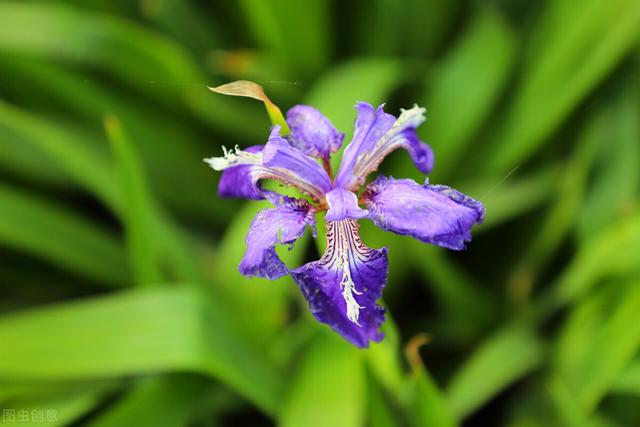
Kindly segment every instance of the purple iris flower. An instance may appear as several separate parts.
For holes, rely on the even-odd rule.
[[[381,176],[366,185],[367,176],[376,170],[387,154],[399,148],[407,149],[417,169],[426,174],[432,170],[434,158],[431,148],[417,137],[416,128],[425,121],[425,110],[417,106],[403,111],[396,117],[361,101],[356,106],[358,114],[353,138],[345,149],[340,166],[334,178],[330,166],[330,156],[341,147],[344,137],[323,114],[310,106],[298,105],[288,111],[286,121],[291,133],[280,137],[280,126],[274,126],[266,144],[245,149],[225,150],[224,156],[204,159],[216,171],[224,170],[219,185],[219,195],[229,197],[270,200],[276,207],[258,212],[246,237],[247,250],[238,268],[243,275],[275,279],[290,273],[300,288],[317,320],[328,325],[358,347],[368,347],[370,341],[380,341],[383,335],[379,328],[384,321],[384,309],[377,304],[387,280],[388,261],[386,248],[372,249],[363,243],[358,232],[358,220],[368,219],[382,229],[455,250],[463,250],[465,242],[471,239],[471,227],[484,219],[484,208],[481,203],[447,186],[416,183],[412,180]],[[292,244],[302,236],[307,226],[311,228],[315,238],[315,216],[325,210],[327,246],[321,258],[290,271],[275,253],[276,244]],[[306,198],[290,198],[262,188],[259,180],[272,179],[300,190]]]

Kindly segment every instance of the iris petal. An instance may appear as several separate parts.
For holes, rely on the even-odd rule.
[[[368,347],[370,341],[380,341],[384,335],[379,329],[384,320],[384,309],[375,303],[381,296],[387,279],[388,261],[386,248],[372,249],[363,244],[358,233],[358,223],[354,220],[327,221],[327,247],[321,259],[307,264],[290,273],[300,288],[309,305],[311,311],[317,320],[328,325],[358,347]]]
[[[344,134],[337,131],[329,119],[324,116],[320,111],[310,106],[304,105],[297,105],[288,110],[286,120],[291,132],[286,136],[293,147],[310,156],[318,158],[328,159],[331,153],[337,151],[340,147],[344,139]]]
[[[315,227],[314,209],[303,199],[295,199],[281,196],[276,208],[261,210],[253,220],[246,238],[247,249],[243,259],[240,264],[239,269],[242,274],[248,276],[258,276],[273,280],[289,273],[288,268],[279,258],[275,250],[276,244],[292,244],[303,235],[306,226]]]
[[[367,211],[359,207],[357,197],[353,192],[341,188],[337,188],[326,194],[326,199],[329,206],[325,219],[328,221],[337,221],[345,219],[360,219],[367,216]]]
[[[369,212],[369,218],[380,228],[402,235],[408,235],[425,242],[461,251],[465,246],[465,241],[471,240],[471,227],[483,221],[485,210],[481,203],[447,186],[426,184],[422,186],[409,179],[395,179],[391,177],[380,176],[369,185],[364,195],[365,203]]]
[[[330,178],[321,166],[313,159],[294,148],[283,138],[279,134],[280,127],[275,125],[272,130],[268,141],[263,150],[259,152],[253,152],[237,149],[225,152],[225,156],[209,158],[204,160],[215,170],[226,170],[243,166],[248,168],[235,172],[240,172],[243,183],[246,187],[246,177],[250,180],[255,193],[261,193],[258,183],[260,179],[274,179],[286,184],[297,188],[304,193],[309,195],[317,200],[321,200],[326,192],[330,190],[331,186]],[[244,191],[240,194],[253,194],[250,192]]]
[[[416,133],[416,128],[425,121],[425,109],[415,106],[408,110],[402,110],[400,115],[397,119],[392,115],[384,112],[382,105],[375,109],[369,104],[360,102],[356,106],[358,113],[355,126],[354,137],[345,150],[341,165],[337,173],[334,186],[354,190],[363,184],[367,176],[376,169],[388,154],[399,148],[404,148],[409,152],[416,167],[423,173],[429,173],[433,167],[434,156],[430,146],[420,141]]]
[[[218,186],[218,194],[222,197],[251,199],[256,200],[260,200],[264,198],[262,192],[258,186],[253,180],[252,174],[253,166],[244,164],[230,167],[224,170],[220,178]],[[244,151],[251,153],[259,153],[264,149],[264,145],[256,145],[258,146],[247,147]]]

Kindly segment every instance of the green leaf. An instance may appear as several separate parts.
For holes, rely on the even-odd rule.
[[[269,2],[264,2],[260,0],[243,0],[239,3],[250,30],[261,46],[278,57],[280,61],[286,59],[296,68],[308,75],[324,66],[329,58],[331,43],[330,37],[333,33],[329,16],[329,3],[323,0],[313,0],[305,1],[304,6],[293,0],[273,0]]]
[[[403,363],[402,364],[400,346],[401,346],[399,332],[391,315],[387,310],[385,323],[383,324],[381,329],[384,334],[384,338],[381,342],[373,344],[364,354],[370,374],[374,376],[377,383],[379,383],[390,393],[397,396],[401,394],[405,383]]]
[[[396,3],[392,3],[395,8],[403,10],[405,19],[402,25],[398,30],[400,34],[400,52],[406,51],[410,56],[419,58],[426,57],[430,58],[437,55],[437,51],[455,29],[458,15],[463,8],[462,4],[445,0],[434,0],[426,2],[421,0],[408,0],[400,8]],[[382,29],[386,28],[383,23]]]
[[[571,0],[547,3],[547,12],[536,25],[537,33],[524,66],[526,72],[508,116],[500,140],[500,145],[491,158],[489,166],[494,170],[508,170],[523,161],[538,149],[575,108],[620,61],[626,53],[637,45],[638,36],[637,29],[640,25],[640,3],[634,0],[591,0],[578,4]]]
[[[133,148],[125,135],[119,122],[115,116],[107,115],[104,120],[105,130],[116,162],[116,177],[126,208],[123,214],[128,251],[136,283],[142,285],[155,284],[162,281],[162,274],[159,269],[159,264],[156,258],[152,229],[154,212],[152,196],[149,191],[145,177]]]
[[[38,3],[4,2],[0,9],[2,18],[0,28],[0,48],[34,54],[44,54],[56,50],[58,57],[70,61],[100,66],[110,69],[124,79],[136,85],[148,79],[175,79],[198,76],[198,72],[186,53],[176,44],[157,34],[115,16],[88,12],[68,5],[52,3]],[[120,43],[127,38],[137,43]],[[100,49],[86,49],[90,46],[100,46]],[[121,55],[108,57],[116,51]],[[58,43],[66,39],[68,43]]]
[[[586,293],[600,280],[609,275],[633,274],[639,272],[640,258],[640,216],[635,216],[613,224],[604,230],[595,234],[581,246],[579,251],[558,279],[552,290],[555,304],[549,304],[546,308],[547,312],[560,305],[574,301]]]
[[[193,375],[179,374],[169,374],[155,377],[144,379],[134,386],[115,404],[89,424],[92,427],[119,427],[127,425],[134,420],[137,427],[153,427],[161,425],[167,427],[181,427],[189,424],[195,413],[205,406],[205,400],[211,396],[212,384],[208,379]]]
[[[367,7],[358,8],[358,18],[354,23],[355,30],[354,33],[358,46],[358,51],[369,55],[386,56],[390,56],[398,53],[402,46],[406,41],[402,26],[407,7],[406,1],[403,7],[398,7],[397,3],[392,0],[372,0],[368,2]],[[378,29],[378,31],[371,31],[372,27]]]
[[[600,311],[593,313],[601,317],[601,311],[606,309],[610,312],[608,316],[596,322],[597,326],[594,335],[582,337],[588,340],[583,346],[583,351],[577,352],[572,352],[571,363],[570,367],[574,374],[566,378],[570,389],[576,397],[580,406],[588,413],[594,410],[599,402],[606,394],[625,367],[629,364],[640,348],[640,324],[637,320],[637,316],[640,309],[640,283],[636,280],[625,286],[615,302],[600,303]],[[563,376],[563,371],[558,374]]]
[[[516,39],[512,31],[498,11],[482,7],[453,47],[448,51],[446,56],[429,71],[426,83],[428,94],[420,97],[428,113],[428,122],[421,128],[421,132],[433,148],[436,154],[437,162],[435,174],[452,173],[452,167],[463,155],[473,136],[486,120],[508,80],[508,76],[515,58]]]
[[[97,196],[112,208],[119,206],[117,190],[114,184],[113,170],[107,160],[106,153],[107,147],[105,143],[102,151],[97,144],[87,144],[88,140],[96,139],[96,135],[89,135],[76,127],[69,126],[43,119],[5,103],[0,102],[0,125],[18,134],[45,155],[76,182]]]
[[[539,272],[544,271],[546,264],[552,260],[567,236],[573,229],[581,210],[589,176],[596,157],[597,147],[600,142],[601,135],[598,119],[589,123],[578,139],[577,145],[574,152],[564,168],[561,177],[556,181],[553,192],[554,202],[544,215],[534,237],[523,250],[524,254],[519,262],[514,268],[508,283],[511,293],[518,298],[527,297],[531,291],[534,282],[538,279]]]
[[[17,132],[81,186],[96,196],[121,218],[125,217],[125,203],[116,183],[115,174],[106,152],[107,144],[100,140],[104,150],[99,149],[100,145],[87,143],[88,135],[76,128],[63,126],[19,110],[6,104],[0,103],[0,124]],[[196,279],[199,277],[186,251],[179,248],[183,246],[182,237],[175,230],[163,213],[159,212],[154,218],[154,234],[166,245],[162,248],[173,256],[174,268],[181,270],[180,278]]]
[[[309,91],[304,102],[312,105],[324,113],[340,131],[346,133],[345,145],[352,133],[356,114],[354,106],[357,101],[364,101],[376,105],[383,102],[397,85],[401,83],[402,77],[402,68],[399,62],[392,59],[362,58],[349,61],[335,67],[323,75],[319,79]]]
[[[226,220],[231,212],[230,207],[217,205],[211,197],[202,197],[208,194],[216,175],[203,165],[201,159],[206,154],[216,154],[221,151],[217,142],[207,144],[192,125],[174,112],[169,112],[156,102],[129,96],[130,92],[87,78],[86,73],[49,61],[12,55],[0,56],[0,79],[19,80],[5,88],[7,98],[27,109],[43,110],[41,117],[51,116],[50,121],[60,129],[65,129],[64,123],[73,120],[89,126],[97,132],[106,111],[116,115],[126,129],[132,143],[143,159],[154,193],[179,211],[220,222]],[[54,162],[47,162],[46,155],[30,145],[28,138],[20,138],[19,132],[10,132],[0,126],[0,147],[8,144],[7,150],[0,150],[0,160],[12,164],[11,169],[26,168],[28,173],[46,184],[68,183],[69,179]],[[81,143],[93,146],[103,146],[102,135],[86,135]],[[258,130],[260,126],[245,126]],[[8,140],[3,143],[4,133]],[[206,97],[212,97],[204,91]],[[15,141],[8,138],[19,138]]]
[[[401,424],[393,410],[388,399],[387,399],[382,390],[371,375],[367,375],[367,386],[369,417],[368,425],[372,427],[399,427]]]
[[[96,408],[108,395],[114,391],[114,384],[110,382],[93,382],[85,384],[74,384],[56,387],[49,389],[45,386],[32,394],[10,399],[2,403],[2,408],[13,408],[16,413],[16,421],[10,421],[3,415],[3,424],[15,424],[21,426],[35,426],[50,425],[59,426],[70,425],[77,420]],[[27,422],[19,422],[18,411],[28,411]]]
[[[280,388],[280,376],[229,326],[228,313],[190,287],[148,289],[74,302],[21,312],[0,318],[0,342],[11,344],[3,347],[3,361],[0,365],[0,379],[64,381],[117,377],[165,371],[194,371],[213,376],[233,388],[267,413],[272,413],[277,405]]]
[[[458,424],[444,395],[424,365],[419,353],[419,347],[427,342],[428,338],[424,336],[416,336],[413,340],[408,343],[406,349],[406,353],[413,371],[412,375],[409,379],[407,386],[408,411],[414,425],[426,426],[453,427],[457,426]]]
[[[547,382],[547,388],[556,411],[562,425],[579,427],[587,425],[587,416],[576,400],[574,396],[564,382],[557,378]]]
[[[69,63],[98,68],[115,75],[130,87],[141,91],[147,96],[163,103],[180,103],[205,121],[235,134],[258,135],[251,126],[246,126],[248,121],[255,123],[257,111],[232,103],[224,104],[211,97],[206,89],[208,80],[199,70],[193,58],[171,39],[116,16],[89,12],[63,3],[41,3],[3,2],[0,6],[0,50],[37,56],[51,56]],[[161,91],[156,82],[163,84]]]
[[[357,52],[379,56],[406,56],[412,58],[418,58],[431,57],[442,42],[449,34],[456,14],[460,8],[459,4],[442,0],[436,0],[427,2],[420,0],[407,0],[402,3],[402,7],[398,7],[398,3],[392,0],[373,0],[368,2],[366,7],[354,6],[356,18],[355,22],[350,22],[357,41]]]
[[[543,354],[543,345],[527,325],[513,324],[498,331],[478,346],[474,352],[455,373],[446,389],[446,395],[453,411],[459,418],[464,418],[494,397],[507,386],[532,371],[542,362]]]
[[[363,425],[365,415],[366,393],[366,379],[363,361],[358,349],[331,332],[318,335],[312,342],[309,349],[303,353],[303,358],[298,369],[292,376],[278,415],[278,425],[285,427],[293,426],[324,427],[342,426],[347,427],[358,427]]]
[[[82,216],[44,198],[0,184],[0,241],[3,245],[11,247],[31,255],[40,257],[89,279],[113,286],[124,286],[129,280],[129,268],[124,252],[123,245],[107,230]]]
[[[594,231],[599,230],[632,212],[634,205],[637,201],[640,182],[640,127],[636,119],[640,114],[640,107],[634,94],[632,84],[629,89],[624,90],[606,109],[599,118],[599,150],[594,178],[581,209],[581,213],[578,219],[578,233],[582,239],[587,239]]]
[[[262,86],[254,82],[242,80],[232,82],[214,87],[207,88],[215,93],[227,95],[252,98],[263,102],[272,124],[277,125],[281,127],[280,134],[284,136],[291,132],[284,117],[278,106],[272,102],[266,94]]]
[[[401,83],[403,69],[399,61],[391,59],[363,58],[349,61],[333,68],[319,79],[310,90],[306,96],[305,103],[318,109],[329,118],[338,130],[345,133],[345,141],[340,151],[332,156],[331,164],[334,170],[339,166],[339,160],[353,132],[356,115],[355,105],[356,101],[364,101],[376,105],[383,103],[397,85]]]
[[[56,188],[63,188],[69,186],[69,179],[56,165],[52,165],[44,154],[14,131],[3,126],[0,118],[0,167],[5,175],[19,178],[27,182],[34,182],[41,185]]]
[[[471,336],[477,336],[481,329],[489,324],[493,317],[494,304],[491,300],[489,295],[464,269],[448,256],[444,249],[426,245],[418,241],[411,240],[405,243],[405,248],[409,248],[407,256],[411,262],[411,264],[424,279],[424,286],[433,292],[435,297],[445,316],[444,325],[448,339],[454,338],[466,340]]]
[[[220,32],[217,25],[212,25],[208,16],[203,11],[203,6],[195,3],[178,0],[146,0],[140,4],[141,13],[150,21],[165,32],[175,38],[183,45],[198,53],[203,53],[211,48],[220,46]]]
[[[465,193],[473,195],[484,204],[487,212],[485,221],[473,231],[480,233],[492,231],[495,227],[521,215],[539,206],[553,197],[556,184],[559,178],[560,168],[555,165],[551,165],[522,175],[515,169],[510,173],[499,176],[491,175],[464,182],[455,186]]]
[[[237,324],[239,329],[253,341],[267,343],[285,323],[288,315],[287,296],[298,290],[289,275],[274,281],[256,277],[249,278],[240,274],[238,267],[246,250],[245,239],[252,221],[259,210],[273,208],[271,203],[264,201],[247,203],[236,213],[234,221],[229,225],[222,240],[217,246],[214,252],[208,254],[205,261],[209,268],[210,275],[216,279],[216,294],[237,311],[252,314],[245,316],[234,316],[231,321]],[[302,264],[306,239],[304,235],[291,250],[284,247],[276,248],[278,254],[291,269]]]
[[[612,385],[611,392],[615,393],[626,394],[640,395],[640,359],[636,359],[630,363],[617,378]]]

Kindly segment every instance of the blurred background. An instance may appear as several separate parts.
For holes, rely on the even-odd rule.
[[[605,427],[640,426],[640,65],[640,4],[637,0],[433,1],[240,0],[234,1],[139,0],[0,1],[0,405],[4,425],[153,426],[412,426]],[[430,182],[448,184],[484,202],[488,215],[465,252],[452,252],[379,231],[363,220],[362,239],[371,247],[389,246],[390,275],[383,299],[388,311],[384,342],[359,351],[313,320],[294,282],[288,276],[274,282],[243,278],[237,271],[251,218],[268,204],[219,199],[216,174],[201,159],[222,154],[221,146],[264,144],[270,123],[260,102],[212,94],[205,88],[237,79],[256,80],[283,111],[300,102],[317,107],[351,138],[356,100],[381,103],[393,114],[416,103],[427,108],[428,121],[419,130],[436,152],[436,166]],[[404,152],[393,153],[383,165],[382,173],[423,180]],[[319,256],[309,234],[283,255],[292,268]]]

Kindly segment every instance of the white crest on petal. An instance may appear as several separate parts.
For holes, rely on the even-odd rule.
[[[347,318],[352,322],[360,326],[361,326],[358,322],[359,314],[359,310],[365,307],[359,305],[355,299],[354,294],[361,295],[361,292],[359,292],[355,289],[355,285],[351,277],[348,261],[343,265],[343,277],[340,283],[342,290],[342,295],[347,307]]]
[[[346,315],[349,320],[361,327],[358,321],[360,309],[365,308],[359,304],[354,295],[360,295],[363,293],[357,290],[351,274],[351,267],[357,262],[370,254],[372,250],[364,245],[360,239],[357,231],[358,225],[357,221],[348,219],[339,221],[327,221],[327,248],[320,261],[338,270],[342,275],[340,283],[341,293],[346,305]]]
[[[202,159],[216,171],[221,171],[230,167],[238,165],[247,164],[260,165],[262,162],[262,153],[251,153],[246,151],[240,150],[237,144],[233,149],[227,150],[225,146],[222,146],[223,152],[224,153],[223,157],[214,157]]]

